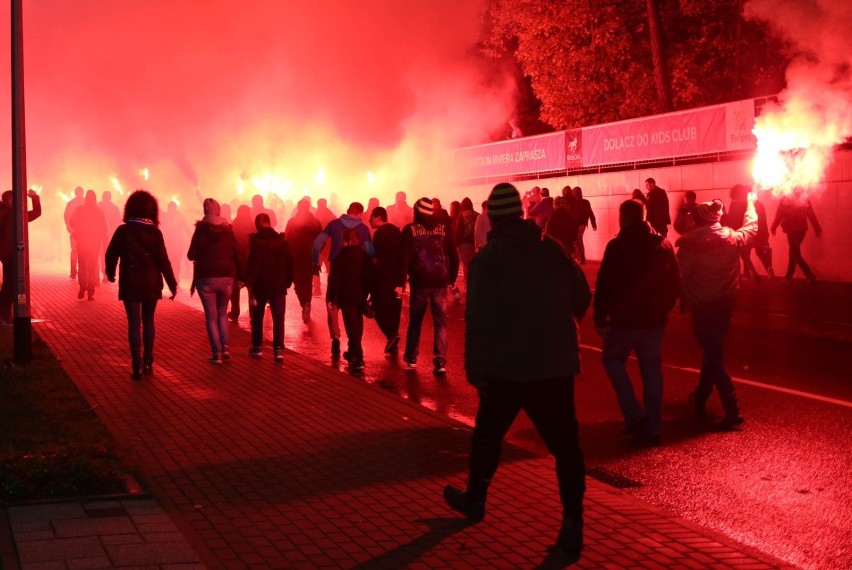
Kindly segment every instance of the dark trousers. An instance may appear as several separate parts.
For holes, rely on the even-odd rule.
[[[235,321],[238,319],[241,313],[240,300],[240,292],[242,288],[236,279],[234,279],[230,299],[230,304],[231,308],[228,314],[228,317]]]
[[[12,318],[14,297],[13,267],[13,255],[2,260],[2,286],[0,286],[0,319],[7,322],[11,322]]]
[[[142,362],[153,363],[153,348],[155,336],[154,316],[158,300],[148,300],[146,301],[123,301],[128,321],[128,336],[132,365],[135,370],[141,368]],[[143,353],[140,359],[140,347]]]
[[[544,440],[549,450],[555,456],[557,478],[565,518],[579,519],[582,515],[583,509],[582,502],[585,489],[585,470],[583,456],[579,447],[578,430],[574,402],[574,377],[512,383],[489,383],[479,390],[479,406],[472,438],[469,490],[471,498],[476,501],[484,500],[487,489],[498,467],[503,439],[520,411],[524,410]]]
[[[301,307],[310,303],[312,298],[313,277],[314,277],[312,268],[309,264],[305,266],[297,265],[294,266],[294,277],[293,281],[294,289]]]
[[[691,305],[693,333],[703,352],[699,381],[695,394],[696,400],[707,401],[714,387],[718,390],[726,415],[731,416],[739,416],[739,410],[733,382],[724,365],[724,341],[728,331],[735,303],[731,300],[712,303],[698,303]]]
[[[344,328],[347,336],[348,344],[349,361],[351,362],[363,360],[362,338],[363,332],[363,313],[360,307],[353,305],[344,305],[340,307],[340,312],[343,318]]]
[[[802,256],[801,249],[801,245],[806,235],[806,231],[794,231],[786,233],[789,247],[788,260],[788,264],[786,276],[788,280],[792,279],[797,265],[801,268],[806,277],[810,277],[814,275]]]
[[[283,349],[284,345],[284,324],[286,304],[286,295],[277,295],[269,297],[255,296],[256,305],[250,310],[252,347],[261,347],[263,342],[263,322],[267,304],[269,305],[273,323],[273,348],[278,349]]]
[[[96,248],[79,247],[78,250],[78,256],[79,268],[77,277],[79,285],[81,291],[86,291],[90,295],[94,295],[95,287],[100,283],[98,263],[99,250]]]
[[[376,291],[372,296],[372,305],[375,312],[375,319],[378,326],[387,339],[390,340],[399,335],[399,330],[402,306],[402,301],[397,295],[393,288],[383,288]]]

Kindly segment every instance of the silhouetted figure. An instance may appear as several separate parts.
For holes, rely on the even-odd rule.
[[[352,202],[346,213],[328,223],[315,239],[312,250],[312,258],[315,274],[320,271],[320,254],[326,241],[331,241],[329,259],[332,263],[343,247],[343,232],[348,229],[357,229],[361,246],[371,258],[375,253],[369,230],[361,220],[364,210],[363,205],[358,202]],[[329,332],[332,340],[331,354],[334,359],[340,355],[340,349],[339,306],[327,303]]]
[[[339,311],[342,315],[347,338],[348,346],[343,355],[349,365],[349,370],[353,375],[364,371],[364,358],[361,340],[363,333],[363,318],[367,305],[367,299],[373,288],[373,262],[361,245],[359,228],[348,228],[342,231],[342,248],[332,259],[326,295],[329,311]]]
[[[413,221],[413,208],[407,204],[405,191],[398,191],[395,196],[395,203],[387,207],[388,221],[399,228],[402,228]]]
[[[337,219],[337,215],[328,207],[326,199],[320,198],[317,202],[316,212],[314,214],[316,218],[320,223],[321,227],[324,228],[332,221]],[[329,252],[330,254],[331,243],[328,241],[320,252],[319,257],[320,265],[325,267],[326,275],[330,271]],[[314,285],[313,296],[321,296],[321,285],[319,275],[315,275],[313,282]]]
[[[70,254],[70,277],[72,280],[77,278],[78,266],[78,258],[77,245],[73,236],[73,230],[70,225],[71,218],[78,207],[82,206],[84,202],[84,189],[79,186],[74,189],[74,197],[66,205],[64,212],[64,219],[67,230],[69,234]]]
[[[112,201],[110,190],[102,193],[101,201],[97,204],[99,208],[104,215],[107,226],[107,235],[111,236],[120,223],[122,215],[120,210]],[[103,275],[103,283],[108,281],[104,268]],[[98,260],[100,266],[103,262],[103,256],[99,255]]]
[[[475,235],[476,225],[480,214],[473,209],[473,205],[470,198],[466,197],[461,201],[461,211],[455,223],[453,230],[453,238],[457,248],[461,265],[463,270],[465,280],[467,279],[469,264],[476,252],[475,239]]]
[[[673,226],[675,230],[682,235],[687,233],[695,228],[695,213],[698,205],[696,201],[697,197],[695,191],[686,191],[682,202],[678,210]]]
[[[446,222],[433,214],[433,200],[423,197],[415,203],[414,221],[402,230],[402,266],[410,285],[410,311],[404,356],[404,360],[410,370],[416,368],[419,350],[421,327],[427,308],[431,306],[434,333],[433,350],[433,374],[440,376],[446,375],[447,333],[446,323],[448,286],[454,286],[458,273],[458,255]]]
[[[550,195],[549,188],[541,188],[538,202],[529,209],[529,217],[535,221],[539,228],[544,229],[553,214],[554,208],[554,200]]]
[[[640,443],[657,444],[660,438],[663,379],[661,351],[667,316],[674,306],[680,291],[680,276],[673,248],[667,240],[655,232],[645,220],[644,205],[632,199],[622,203],[619,209],[620,233],[607,244],[597,277],[594,299],[594,319],[597,331],[603,340],[602,361],[615,391],[625,424],[620,434],[634,436]],[[626,363],[631,351],[636,354],[643,386],[644,410],[637,400],[626,367]]]
[[[177,292],[177,282],[173,273],[162,234],[159,229],[159,209],[156,199],[145,190],[137,190],[130,195],[125,204],[123,218],[124,223],[117,228],[105,252],[105,271],[110,282],[115,282],[118,266],[118,299],[123,302],[128,320],[128,335],[133,379],[140,379],[140,371],[149,374],[153,373],[155,331],[154,318],[157,303],[162,297],[163,279],[171,292],[170,299],[174,299]]]
[[[76,209],[70,220],[73,238],[77,245],[79,267],[78,272],[79,291],[77,297],[81,300],[87,293],[89,302],[94,300],[95,287],[99,285],[100,281],[98,257],[108,241],[107,225],[105,216],[98,206],[96,193],[90,189],[85,196],[84,204]]]
[[[242,205],[237,208],[237,213],[231,225],[237,245],[237,250],[242,264],[242,272],[245,273],[249,250],[249,236],[253,234],[256,230],[256,214],[253,218],[250,208],[246,205]],[[239,281],[235,280],[232,290],[230,300],[230,309],[228,316],[233,322],[237,322],[241,313],[240,300],[240,292],[242,287]],[[249,306],[254,305],[251,301],[251,293],[249,293]]]
[[[375,312],[375,321],[386,338],[385,354],[392,355],[397,353],[400,339],[399,329],[402,306],[402,301],[395,288],[402,286],[401,273],[402,262],[401,233],[399,228],[388,222],[385,208],[379,207],[374,209],[369,221],[374,230],[373,239],[375,250],[375,282],[371,297],[372,307]]]
[[[187,256],[195,264],[194,279],[205,314],[206,328],[212,355],[208,362],[215,365],[222,364],[223,360],[230,360],[229,339],[229,328],[227,308],[231,296],[235,276],[242,281],[242,266],[235,237],[229,223],[220,215],[221,211],[219,203],[211,198],[206,198],[203,204],[204,218],[196,223]]]
[[[488,243],[471,262],[465,318],[465,367],[468,381],[478,390],[479,404],[471,444],[470,471],[466,491],[448,485],[444,490],[444,498],[450,506],[472,520],[479,521],[484,517],[488,489],[498,467],[503,439],[520,411],[524,410],[556,459],[556,470],[563,510],[563,523],[555,544],[573,558],[579,558],[583,546],[582,531],[583,496],[585,489],[584,464],[579,444],[574,402],[574,375],[581,370],[576,321],[582,318],[590,304],[591,296],[585,277],[577,264],[564,254],[561,247],[548,238],[542,239],[540,228],[531,221],[522,220],[521,196],[511,184],[503,183],[494,187],[488,199],[488,213],[493,226]],[[539,305],[547,310],[529,311],[529,293],[534,291]]]
[[[647,192],[647,221],[661,236],[666,237],[668,232],[668,227],[671,223],[669,208],[669,202],[666,191],[658,186],[653,178],[649,178],[645,180],[645,185]]]
[[[179,283],[183,264],[183,256],[175,253],[186,251],[191,235],[190,227],[184,216],[178,209],[178,204],[174,201],[170,201],[165,212],[163,213],[161,223],[161,229],[166,245],[167,250],[173,252],[173,254],[170,258],[174,274]]]
[[[263,353],[263,322],[267,304],[269,305],[273,323],[273,353],[275,362],[283,362],[284,340],[284,323],[286,307],[286,293],[293,281],[293,261],[288,243],[284,234],[280,234],[271,227],[271,220],[267,214],[261,213],[255,219],[257,232],[250,236],[250,242],[245,283],[255,304],[250,314],[252,345],[250,355],[260,358]]]
[[[580,264],[585,264],[586,260],[584,240],[584,234],[590,222],[594,232],[597,231],[597,226],[596,219],[589,200],[583,198],[582,189],[579,187],[573,187],[572,192],[577,212],[575,217],[577,222],[577,235],[575,247]]]
[[[379,198],[374,197],[369,198],[365,211],[368,220],[372,217],[372,213],[374,209],[380,206]]]
[[[310,200],[306,198],[297,202],[295,215],[287,222],[285,233],[293,259],[293,279],[295,291],[302,311],[302,319],[304,323],[310,323],[312,290],[312,282],[314,278],[312,251],[314,241],[321,231],[323,227],[310,211]]]
[[[550,219],[544,233],[549,237],[561,245],[566,255],[573,257],[577,238],[577,221],[570,209],[570,202],[567,197],[563,196],[556,199],[556,207],[553,214]]]
[[[750,195],[743,226],[738,230],[723,227],[720,222],[724,207],[720,200],[700,203],[696,209],[695,228],[677,240],[677,257],[681,270],[683,297],[691,314],[694,335],[703,352],[703,356],[698,386],[690,398],[697,416],[704,415],[706,402],[715,386],[720,396],[725,412],[724,418],[716,424],[717,429],[732,430],[743,423],[732,381],[724,366],[724,341],[732,317],[739,276],[739,247],[750,244],[757,232],[757,219],[753,204],[754,197]]]
[[[15,287],[13,275],[15,237],[13,231],[13,191],[9,190],[3,192],[0,202],[0,263],[2,263],[2,284],[0,284],[0,324],[12,324]],[[32,208],[27,213],[27,221],[30,222],[40,217],[42,211],[40,197],[34,190],[26,191],[32,202]]]
[[[252,206],[250,212],[250,220],[254,220],[258,214],[263,213],[267,214],[270,218],[271,223],[273,228],[277,227],[278,223],[275,212],[271,209],[264,206],[263,196],[257,194],[252,197]]]
[[[480,251],[487,244],[488,235],[491,230],[491,226],[490,219],[487,214],[487,201],[485,201],[481,204],[482,212],[477,218],[474,230],[474,243],[476,252]]]
[[[765,249],[768,245],[769,233],[765,209],[762,203],[755,201],[754,206],[758,221],[758,230],[752,243],[741,248],[740,255],[742,262],[742,276],[746,278],[753,277],[756,283],[760,283],[761,279],[751,259],[751,251],[760,248],[761,252],[765,253]],[[731,202],[727,212],[722,216],[721,224],[735,230],[742,227],[748,203],[747,197],[751,189],[745,185],[737,184],[731,188],[730,194]],[[771,260],[771,252],[766,266],[767,257],[758,252],[758,257],[764,261],[764,265],[770,278],[774,277]]]
[[[789,246],[788,257],[788,265],[785,277],[785,282],[792,282],[797,264],[805,275],[807,284],[813,283],[817,278],[803,257],[801,251],[801,245],[806,235],[809,221],[813,227],[816,238],[821,237],[822,231],[809,199],[805,196],[802,187],[796,187],[792,196],[785,196],[780,203],[771,227],[771,232],[774,237],[779,224],[786,234]]]
[[[637,188],[632,191],[631,199],[637,200],[643,203],[647,208],[648,201],[640,189]]]

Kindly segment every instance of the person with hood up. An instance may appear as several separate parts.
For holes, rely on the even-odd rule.
[[[70,223],[73,238],[77,245],[78,261],[79,265],[78,276],[79,289],[77,297],[82,300],[84,295],[88,294],[88,300],[93,302],[95,289],[100,282],[98,257],[108,241],[107,226],[106,218],[98,206],[96,193],[92,190],[88,190],[85,195],[84,204],[75,210],[71,218]]]
[[[222,217],[219,203],[214,198],[206,198],[203,203],[204,218],[197,222],[191,240],[187,257],[195,263],[194,276],[194,284],[198,291],[205,314],[206,327],[212,355],[208,361],[212,364],[217,365],[231,358],[229,347],[229,326],[227,308],[232,292],[235,277],[242,282],[242,266],[235,237],[230,224]]]
[[[317,236],[313,243],[312,258],[314,273],[318,274],[320,270],[320,255],[326,242],[330,239],[329,261],[333,262],[344,246],[343,241],[343,232],[348,229],[353,229],[357,231],[362,248],[371,258],[375,256],[375,251],[369,230],[360,218],[364,212],[364,206],[358,202],[352,202],[347,209],[347,213],[329,222]],[[328,327],[332,341],[331,352],[332,358],[340,357],[340,344],[339,307],[327,302]]]
[[[433,199],[423,197],[416,202],[414,208],[414,222],[405,226],[402,232],[402,270],[401,283],[405,283],[406,277],[410,286],[410,314],[403,359],[410,370],[416,368],[419,349],[421,328],[427,307],[431,306],[434,332],[433,351],[434,375],[441,376],[446,375],[447,333],[446,325],[448,286],[454,286],[458,275],[459,259],[447,224],[433,213]],[[397,293],[402,294],[404,286],[398,288]]]
[[[720,222],[725,208],[720,200],[699,203],[695,211],[694,219],[696,227],[676,241],[677,257],[681,271],[681,284],[684,302],[691,313],[693,333],[703,353],[698,386],[690,397],[696,416],[704,416],[707,401],[715,386],[722,401],[725,415],[715,426],[717,430],[732,431],[743,422],[731,378],[724,366],[724,341],[731,321],[739,278],[740,248],[750,245],[758,232],[757,216],[754,206],[756,195],[750,192],[742,226],[736,230],[722,226]]]
[[[583,317],[591,301],[590,289],[581,268],[552,239],[542,236],[542,231],[534,222],[522,219],[521,196],[512,184],[502,183],[494,187],[489,197],[487,211],[493,226],[488,243],[471,261],[465,317],[465,367],[468,381],[478,391],[479,403],[472,437],[467,490],[448,485],[444,490],[444,498],[451,508],[478,522],[484,518],[488,490],[499,464],[503,439],[520,411],[524,410],[543,438],[555,458],[563,520],[555,545],[574,559],[578,559],[583,547],[583,497],[585,489],[585,469],[579,442],[574,400],[574,377],[580,370],[579,344],[576,321]],[[533,292],[545,311],[529,311],[529,292]]]
[[[275,362],[283,362],[284,340],[284,322],[286,306],[286,293],[293,281],[293,260],[289,246],[284,234],[280,234],[272,228],[270,217],[265,213],[259,213],[255,219],[256,233],[250,235],[246,277],[245,283],[255,303],[250,315],[252,344],[249,354],[259,359],[263,354],[263,322],[267,304],[269,305],[273,323],[273,353]]]

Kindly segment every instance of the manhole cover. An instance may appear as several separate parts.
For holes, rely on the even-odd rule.
[[[586,470],[587,475],[610,486],[621,489],[629,488],[642,487],[641,483],[602,467],[594,467]]]

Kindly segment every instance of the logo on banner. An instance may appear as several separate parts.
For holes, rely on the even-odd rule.
[[[580,129],[567,131],[565,132],[566,138],[566,169],[574,169],[582,167],[582,134]]]

